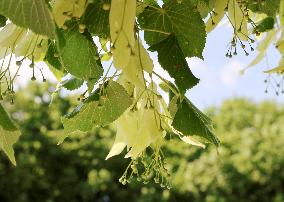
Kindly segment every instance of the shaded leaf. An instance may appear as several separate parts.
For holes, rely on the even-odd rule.
[[[0,15],[0,28],[6,25],[7,18],[4,16]]]
[[[109,10],[104,10],[103,7],[104,4],[108,2],[107,1],[95,0],[94,3],[89,4],[83,17],[83,23],[87,25],[88,30],[93,34],[97,36],[106,38],[110,36],[109,17]]]
[[[202,17],[202,18],[206,18],[209,13],[212,9],[211,3],[212,1],[209,2],[209,0],[195,0],[193,1],[195,5],[197,8],[197,9]]]
[[[264,19],[259,23],[258,24],[255,29],[258,32],[265,32],[274,28],[274,18],[272,17],[267,17]]]
[[[182,93],[184,93],[189,89],[196,85],[199,81],[192,73],[188,65],[184,55],[178,43],[177,39],[174,35],[170,35],[169,37],[157,44],[149,48],[150,50],[159,52],[158,53],[158,59],[162,67],[166,70],[167,70],[171,77],[173,77],[178,88]]]
[[[249,0],[248,3],[248,8],[254,12],[259,13],[264,13],[270,16],[274,17],[277,12],[278,12],[280,3],[280,0],[267,0],[263,1],[260,3],[257,1],[253,0]]]
[[[213,131],[213,128],[211,120],[197,108],[186,98],[182,101],[182,102],[178,104],[178,108],[173,121],[172,125],[176,130],[180,131],[183,135],[190,136],[197,136],[204,140],[205,140],[216,145],[218,147],[220,143],[218,139],[215,135]]]
[[[147,43],[151,46],[158,43],[167,38],[170,34],[174,34],[177,38],[180,47],[185,57],[191,57],[196,56],[202,58],[202,53],[205,46],[206,37],[205,26],[203,21],[199,13],[191,1],[166,1],[162,8],[157,5],[152,5],[144,9],[143,13],[139,17],[139,21],[140,25],[145,31],[145,39]]]
[[[59,54],[56,46],[54,42],[50,41],[49,40],[49,45],[48,45],[49,47],[47,51],[46,55],[44,59],[44,61],[48,62],[48,63],[56,69],[61,71],[63,70],[62,65],[59,59]]]

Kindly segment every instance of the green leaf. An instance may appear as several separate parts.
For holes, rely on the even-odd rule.
[[[14,143],[16,143],[18,139],[21,134],[20,132],[11,120],[8,115],[0,103],[0,147],[5,153],[13,164],[16,165],[16,161],[15,159],[13,147],[12,147]]]
[[[172,125],[174,128],[182,133],[187,136],[196,136],[208,141],[214,144],[218,147],[220,143],[218,139],[215,135],[213,131],[213,128],[211,120],[197,108],[186,98],[179,104],[178,103],[178,108],[173,121]]]
[[[68,30],[67,32],[64,32],[62,37],[58,37],[59,39],[59,53],[64,67],[69,73],[78,78],[83,79],[89,82],[95,83],[103,74],[103,70],[101,62],[100,62],[96,46],[92,40],[91,36],[85,34],[81,34],[75,29],[73,29],[77,31]]]
[[[0,15],[0,28],[5,26],[6,24],[7,18],[4,16]]]
[[[280,0],[266,0],[261,2],[261,3],[257,1],[253,0],[249,0],[248,3],[248,8],[254,12],[259,13],[264,13],[268,15],[269,16],[275,17],[275,16],[279,9],[280,5]]]
[[[184,93],[189,89],[196,85],[199,81],[192,73],[188,65],[184,55],[178,43],[177,39],[174,35],[170,35],[169,37],[159,43],[155,45],[150,47],[149,49],[158,52],[158,59],[162,67],[166,70],[167,70],[171,77],[173,77],[178,88],[182,93]]]
[[[44,61],[48,62],[48,63],[56,69],[61,71],[63,70],[62,65],[59,59],[59,54],[57,50],[57,48],[54,42],[50,41],[49,40],[49,45],[48,45],[49,47],[47,51],[46,56],[45,55]]]
[[[152,5],[147,7],[139,17],[140,26],[144,29],[145,33],[145,39],[147,43],[151,46],[155,44],[160,42],[165,39],[171,34],[175,35],[183,53],[187,57],[192,57],[196,56],[202,58],[202,53],[205,46],[206,37],[205,26],[203,21],[198,11],[194,7],[193,3],[184,0],[182,1],[167,1],[161,9],[158,5]]]
[[[202,18],[206,18],[208,16],[209,12],[213,11],[212,10],[212,6],[211,5],[213,1],[208,2],[210,1],[208,0],[195,0],[193,1],[197,8],[199,12],[202,17]]]
[[[62,118],[62,123],[63,123],[66,136],[63,137],[61,142],[70,134],[76,132],[86,132],[90,130],[95,126],[105,126],[111,123],[120,117],[125,110],[131,106],[132,102],[131,98],[126,91],[121,85],[114,81],[110,81],[104,85],[103,89],[99,89],[95,92],[80,105],[70,114]],[[104,92],[104,94],[100,95],[101,92]]]
[[[255,29],[258,32],[267,32],[267,31],[272,29],[274,28],[274,24],[275,22],[273,17],[267,17],[260,22],[258,24]]]
[[[75,90],[79,88],[84,84],[84,80],[79,79],[75,77],[71,77],[71,78],[65,80],[61,82],[62,87],[66,88],[66,89],[71,91],[74,90]]]
[[[0,0],[0,13],[11,20],[15,24],[21,27],[27,28],[31,29],[34,33],[44,35],[52,39],[56,38],[55,37],[55,25],[51,14],[45,0]]]
[[[89,4],[83,17],[83,23],[86,24],[87,27],[90,32],[95,35],[101,37],[106,38],[110,36],[109,17],[109,10],[104,10],[103,7],[104,4],[109,3],[108,1],[95,0],[94,3]]]

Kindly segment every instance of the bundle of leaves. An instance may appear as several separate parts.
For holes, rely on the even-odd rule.
[[[166,157],[162,148],[168,143],[172,134],[185,143],[204,148],[209,142],[219,147],[220,143],[214,132],[212,121],[193,104],[186,96],[186,92],[198,84],[199,80],[191,71],[186,59],[193,56],[203,59],[203,51],[206,41],[206,35],[212,31],[225,16],[233,30],[226,56],[230,58],[242,51],[247,55],[254,50],[253,44],[259,35],[267,32],[267,41],[259,47],[260,55],[253,64],[264,58],[266,47],[274,36],[278,39],[277,46],[282,54],[284,2],[279,0],[166,0],[162,1],[148,0],[2,0],[0,4],[0,57],[1,61],[0,72],[0,100],[8,100],[13,104],[15,100],[15,82],[25,61],[30,62],[31,80],[38,80],[35,73],[39,71],[44,83],[46,79],[39,62],[45,62],[58,79],[57,93],[63,87],[71,91],[87,85],[87,89],[80,97],[80,101],[74,110],[61,118],[64,128],[59,140],[61,144],[66,138],[87,133],[94,129],[114,125],[117,132],[113,145],[106,158],[107,159],[127,151],[124,157],[132,159],[119,181],[124,185],[134,177],[146,184],[152,180],[167,188],[171,187],[169,166],[165,162]],[[0,147],[6,154],[14,165],[16,164],[12,145],[18,140],[20,133],[0,104]],[[175,82],[164,79],[155,69],[149,52],[156,52],[161,66]],[[283,65],[280,61],[280,66],[268,72],[282,73]],[[166,94],[171,100],[166,100]],[[269,32],[276,32],[270,36]],[[278,83],[277,87],[284,87]]]

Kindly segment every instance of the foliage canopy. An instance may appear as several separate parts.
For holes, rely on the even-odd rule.
[[[68,109],[76,102],[76,97],[68,98],[59,97],[49,107],[49,85],[38,85],[34,83],[18,93],[14,105],[5,104],[5,107],[16,121],[24,134],[14,146],[17,159],[17,168],[10,163],[3,152],[0,153],[0,201],[11,202],[49,201],[90,202],[115,201],[160,202],[185,202],[189,201],[206,202],[218,201],[243,202],[283,202],[284,174],[282,170],[284,163],[283,131],[284,108],[272,102],[265,102],[256,104],[248,100],[238,99],[225,101],[220,107],[206,110],[215,124],[216,131],[222,143],[218,155],[215,146],[211,145],[203,149],[189,147],[177,138],[173,138],[164,146],[163,151],[166,156],[172,177],[172,190],[164,189],[154,182],[144,184],[133,179],[128,185],[122,186],[117,180],[121,175],[130,160],[120,155],[105,162],[106,156],[116,134],[110,127],[94,129],[86,134],[74,135],[63,143],[59,148],[56,144],[58,134],[64,130],[59,122],[61,114],[67,113]]]
[[[107,158],[120,154],[126,148],[128,152],[125,157],[131,158],[131,163],[120,180],[124,185],[135,175],[146,183],[153,178],[164,186],[170,187],[168,170],[165,165],[162,148],[171,133],[186,143],[201,147],[208,143],[212,143],[218,147],[220,142],[215,135],[211,120],[190,102],[185,93],[199,83],[199,79],[194,76],[186,61],[186,57],[197,57],[203,59],[202,53],[206,42],[206,35],[216,27],[225,16],[233,31],[226,56],[230,58],[242,51],[247,55],[254,50],[253,45],[261,34],[264,38],[258,47],[259,55],[249,66],[253,66],[263,59],[270,44],[276,41],[276,46],[280,53],[284,55],[284,34],[283,30],[284,18],[284,2],[279,0],[167,0],[161,1],[147,0],[37,0],[0,0],[0,57],[1,61],[0,78],[0,98],[14,102],[14,83],[18,73],[25,60],[29,60],[32,73],[31,80],[36,80],[35,71],[42,72],[37,63],[43,60],[59,80],[58,89],[63,88],[74,90],[85,84],[89,87],[80,97],[81,103],[69,114],[62,118],[65,133],[60,137],[60,143],[68,136],[88,131],[94,128],[114,124],[117,129],[117,135],[112,148]],[[20,134],[0,104],[0,146],[15,164],[12,146]],[[159,63],[175,81],[174,83],[166,80],[156,72],[149,53],[157,51]],[[267,73],[284,73],[283,57],[277,66]],[[165,94],[169,94],[170,100],[163,99]],[[13,55],[17,58],[15,64],[12,59]],[[157,78],[161,84],[157,86]],[[41,78],[46,81],[43,73]]]

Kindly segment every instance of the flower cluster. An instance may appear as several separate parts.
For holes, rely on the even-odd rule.
[[[43,60],[45,55],[48,48],[48,39],[44,36],[38,35],[27,29],[19,27],[12,23],[9,23],[4,26],[0,32],[1,37],[0,42],[0,59],[2,60],[0,65],[0,100],[4,99],[5,95],[13,104],[14,94],[14,81],[21,67],[24,60],[27,59],[31,61],[30,66],[33,72],[31,80],[35,80],[35,62],[38,61]],[[17,68],[9,68],[14,65],[12,59],[13,55],[16,56],[17,60],[15,64]],[[44,81],[45,79],[42,73],[43,79]]]

